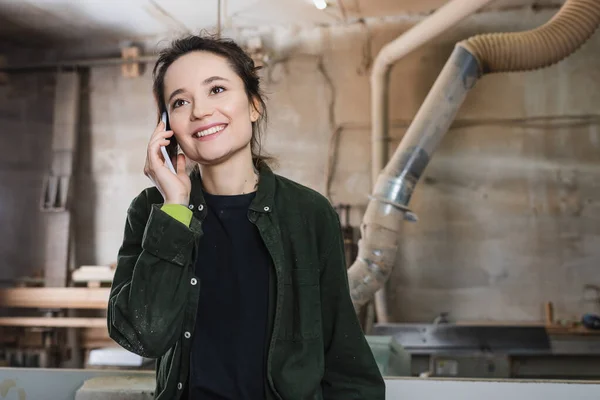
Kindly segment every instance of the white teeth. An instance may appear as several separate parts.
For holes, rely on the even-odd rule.
[[[197,133],[196,134],[197,137],[203,137],[209,135],[214,134],[222,130],[227,126],[223,125],[218,125],[220,126],[215,126],[211,128],[201,131]]]

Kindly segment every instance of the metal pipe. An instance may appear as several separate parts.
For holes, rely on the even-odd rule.
[[[393,267],[398,244],[400,224],[409,211],[407,207],[415,187],[435,150],[451,124],[468,92],[479,78],[487,73],[529,70],[547,67],[569,56],[591,37],[600,24],[600,2],[596,0],[568,0],[553,19],[538,29],[521,33],[481,35],[457,44],[453,52],[388,164],[378,178],[361,227],[363,235],[359,243],[359,256],[348,271],[351,295],[356,311],[387,281]]]
[[[414,189],[422,174],[428,164],[433,153],[453,121],[468,92],[480,76],[478,60],[470,52],[457,45],[416,115],[398,147],[390,161],[379,178],[378,190],[375,191],[375,196],[383,201],[402,207],[407,207]]]
[[[380,172],[385,166],[387,162],[387,153],[388,89],[389,73],[393,64],[400,59],[452,27],[465,18],[494,0],[452,0],[441,7],[426,19],[416,25],[399,37],[382,48],[374,61],[371,77],[372,145],[372,185],[374,185]]]
[[[449,127],[467,94],[479,76],[478,60],[462,47],[457,46],[414,119],[391,160],[379,176],[364,217],[361,232],[363,237],[359,242],[359,256],[349,270],[350,289],[353,302],[357,311],[388,280],[393,267],[400,238],[400,231],[413,190],[429,161],[432,153]]]
[[[218,0],[217,20],[217,37],[220,38],[221,36],[221,0]]]
[[[348,22],[348,17],[346,9],[344,3],[343,5],[343,0],[337,0],[337,3],[342,15],[343,20],[346,22]]]
[[[413,27],[395,40],[384,46],[375,59],[371,76],[372,122],[371,146],[372,152],[371,184],[374,185],[380,173],[386,165],[388,150],[387,146],[389,125],[388,106],[389,94],[388,89],[389,75],[392,65],[406,55],[455,25],[466,17],[472,14],[494,0],[455,0],[447,3],[426,19]],[[384,323],[389,322],[389,314],[387,310],[387,303],[385,287],[383,287],[375,294],[375,308],[378,322]]]
[[[113,58],[81,59],[37,63],[35,64],[9,65],[3,66],[0,67],[0,72],[10,73],[27,72],[49,70],[54,70],[64,68],[91,67],[120,65],[124,64],[137,63],[144,64],[157,62],[158,56],[155,55],[149,55],[136,58],[126,59],[117,57]]]

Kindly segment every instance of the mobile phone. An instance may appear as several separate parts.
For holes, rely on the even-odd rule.
[[[169,169],[175,174],[176,174],[176,172],[165,146],[161,146],[160,148],[166,164]],[[161,119],[165,126],[165,130],[167,130],[168,123],[166,110],[162,114],[162,115]]]

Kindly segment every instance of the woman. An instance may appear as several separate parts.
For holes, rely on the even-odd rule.
[[[288,400],[321,399],[353,399],[384,400],[384,383],[359,325],[349,295],[343,248],[338,218],[328,201],[316,192],[273,173],[260,150],[259,129],[267,114],[253,61],[237,44],[227,40],[193,36],[178,40],[162,52],[154,69],[154,90],[159,112],[167,110],[170,129],[159,123],[148,144],[145,172],[156,186],[145,190],[130,205],[108,307],[108,326],[111,337],[123,347],[145,357],[158,358],[156,399],[275,399]],[[168,170],[159,147],[168,146],[177,173]],[[189,177],[185,170],[187,160],[197,166]],[[178,145],[183,154],[176,155]]]

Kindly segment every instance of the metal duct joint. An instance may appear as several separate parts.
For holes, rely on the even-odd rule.
[[[418,180],[414,175],[408,174],[397,177],[382,174],[378,177],[373,194],[369,198],[377,201],[383,204],[394,206],[400,211],[404,212],[403,219],[413,222],[416,222],[418,218],[407,206],[415,186]],[[412,171],[406,170],[410,173]]]

